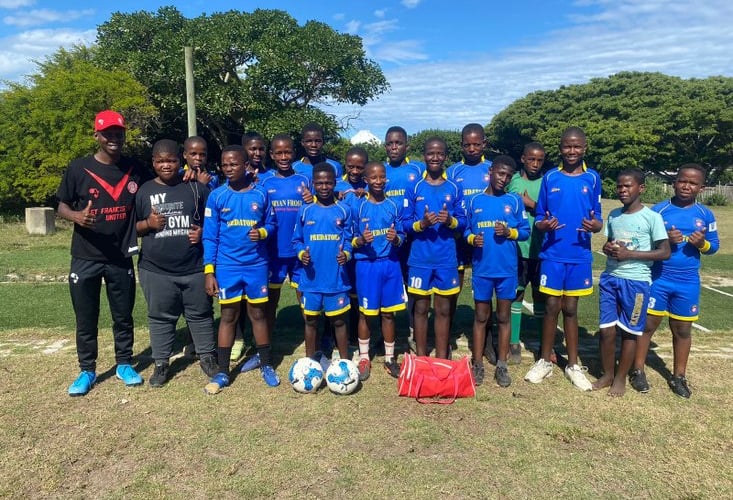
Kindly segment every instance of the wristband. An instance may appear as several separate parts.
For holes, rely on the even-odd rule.
[[[710,250],[711,246],[711,243],[707,240],[705,240],[703,244],[699,249],[700,252],[702,253],[706,253]]]

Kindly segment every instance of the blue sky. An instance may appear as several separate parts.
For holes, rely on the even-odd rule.
[[[174,4],[187,17],[233,9],[277,8],[287,11],[302,23],[312,18],[330,24],[335,30],[361,35],[368,56],[380,64],[390,84],[390,91],[362,108],[341,105],[326,108],[345,126],[347,137],[357,130],[368,129],[381,137],[390,125],[401,124],[411,133],[430,128],[457,129],[470,122],[488,123],[493,115],[518,98],[536,90],[549,90],[626,70],[657,71],[686,78],[716,75],[733,76],[733,28],[733,3],[729,0],[577,0],[573,1],[419,0],[321,0],[317,2],[297,0],[276,2],[242,0],[236,2],[184,0]],[[151,1],[89,2],[58,0],[0,0],[0,80],[19,80],[36,69],[33,60],[42,60],[60,47],[95,41],[97,26],[110,18],[112,11],[154,11],[167,4]]]

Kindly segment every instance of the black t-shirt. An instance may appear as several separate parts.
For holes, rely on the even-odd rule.
[[[166,226],[160,231],[150,232],[143,236],[138,266],[143,269],[169,275],[185,275],[203,271],[203,247],[201,241],[196,245],[191,245],[188,238],[189,230],[192,224],[203,227],[204,211],[209,191],[206,186],[198,182],[181,182],[174,186],[170,186],[151,180],[143,185],[137,193],[136,202],[137,220],[143,220],[150,215],[154,206],[160,214],[167,216]]]
[[[73,160],[65,172],[57,193],[58,200],[67,204],[74,210],[82,210],[92,201],[91,213],[95,218],[95,225],[91,230],[75,224],[71,247],[72,256],[88,260],[106,262],[122,261],[137,253],[137,237],[135,228],[134,199],[139,186],[151,176],[138,161],[128,157],[121,157],[116,165],[108,165],[98,162],[93,155]]]

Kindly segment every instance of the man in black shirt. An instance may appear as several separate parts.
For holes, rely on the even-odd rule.
[[[57,193],[59,216],[74,223],[71,247],[71,262],[69,280],[72,303],[76,318],[76,346],[81,373],[68,389],[71,396],[79,396],[87,394],[96,380],[96,362],[98,354],[98,326],[101,285],[104,278],[112,318],[116,364],[116,374],[127,386],[140,385],[144,381],[131,365],[134,339],[132,311],[135,299],[135,277],[131,258],[138,250],[134,210],[134,198],[138,188],[147,178],[140,163],[121,154],[125,139],[125,121],[116,111],[106,110],[96,114],[93,133],[99,147],[93,155],[73,160],[65,172]]]

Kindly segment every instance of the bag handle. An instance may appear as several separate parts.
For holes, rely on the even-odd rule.
[[[458,382],[456,378],[457,377],[453,377],[454,387],[453,396],[449,398],[442,398],[438,397],[432,398],[428,398],[420,397],[420,390],[423,384],[424,379],[424,375],[419,375],[416,386],[416,402],[423,404],[452,404],[456,401],[458,393]]]

